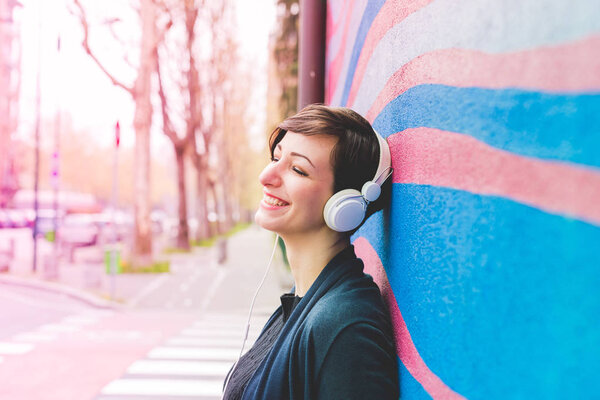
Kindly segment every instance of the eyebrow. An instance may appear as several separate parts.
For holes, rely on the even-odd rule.
[[[307,160],[313,168],[316,168],[309,158],[306,156],[302,154],[295,152],[290,152],[291,157],[292,156],[301,157]],[[279,143],[276,147],[276,149],[281,149],[281,145]]]

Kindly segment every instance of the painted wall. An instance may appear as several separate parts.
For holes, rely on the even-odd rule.
[[[330,104],[351,107],[365,116],[390,143],[394,165],[392,207],[388,212],[375,214],[353,238],[357,250],[383,289],[396,329],[402,398],[539,399],[600,398],[597,371],[600,355],[600,9],[599,0],[407,0],[401,1],[329,0],[328,5],[326,67],[326,100]]]

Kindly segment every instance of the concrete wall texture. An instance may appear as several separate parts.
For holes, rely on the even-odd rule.
[[[596,371],[600,357],[600,89],[600,4],[598,0],[332,0],[328,2],[326,51],[326,103],[350,107],[364,115],[390,143],[394,165],[392,207],[371,217],[353,238],[358,255],[381,286],[393,319],[400,369],[401,398],[410,399],[600,398]]]

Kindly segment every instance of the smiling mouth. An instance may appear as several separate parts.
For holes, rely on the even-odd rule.
[[[263,198],[263,202],[264,202],[269,205],[277,207],[281,207],[289,205],[290,204],[284,201],[273,197],[265,193],[264,192]]]

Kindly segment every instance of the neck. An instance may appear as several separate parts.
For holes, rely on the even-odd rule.
[[[314,282],[330,260],[338,253],[350,244],[348,236],[326,229],[325,229],[317,233],[305,234],[300,236],[288,235],[282,237],[285,243],[287,255],[291,270],[295,283],[295,293],[299,296],[304,296]]]

